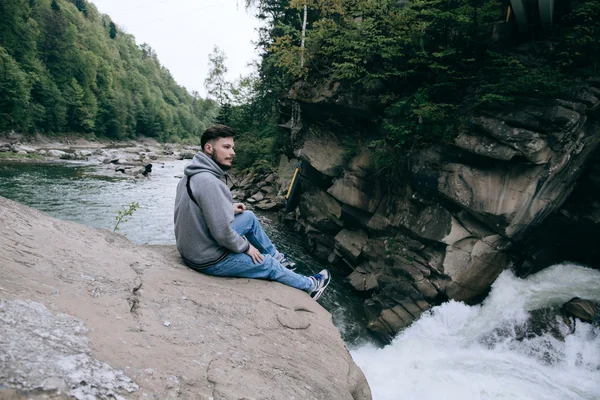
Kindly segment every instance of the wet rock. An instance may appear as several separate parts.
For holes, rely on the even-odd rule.
[[[480,240],[475,238],[467,238],[447,248],[443,266],[444,274],[450,277],[452,281],[446,288],[446,295],[455,300],[469,302],[484,294],[503,270],[508,267],[508,254],[506,250],[510,242],[498,235],[493,235]]]
[[[425,300],[435,301],[440,294],[437,287],[427,279],[422,279],[413,283],[413,285],[417,290],[421,294]]]
[[[368,328],[385,342],[389,342],[396,334],[412,324],[424,312],[430,308],[430,304],[420,296],[418,292],[408,284],[408,286],[400,281],[399,287],[388,287],[393,290],[386,293],[381,293],[370,299],[365,302],[365,308],[369,321]],[[404,292],[398,289],[404,287]]]
[[[566,303],[562,306],[566,313],[571,316],[578,318],[584,322],[591,323],[600,324],[600,304],[596,302],[575,297]]]

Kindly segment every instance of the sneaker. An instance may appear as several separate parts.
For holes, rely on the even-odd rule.
[[[331,281],[329,270],[325,269],[316,274],[309,277],[313,282],[315,289],[309,294],[314,300],[318,300],[330,282]]]
[[[295,271],[296,269],[296,263],[288,259],[283,253],[279,253],[279,258],[278,256],[277,261],[279,261],[281,265],[291,271]]]

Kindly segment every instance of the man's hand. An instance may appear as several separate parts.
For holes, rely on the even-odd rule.
[[[242,203],[234,203],[233,205],[234,215],[241,213],[246,210],[246,206]]]
[[[261,263],[264,259],[264,257],[251,243],[248,249],[245,253],[246,254],[251,257],[254,264],[256,264]]]

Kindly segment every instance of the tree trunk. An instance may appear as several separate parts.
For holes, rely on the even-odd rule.
[[[304,12],[303,17],[302,29],[301,44],[301,67],[305,66],[304,65],[304,60],[305,40],[306,31],[307,19],[307,5],[305,1],[303,12]]]

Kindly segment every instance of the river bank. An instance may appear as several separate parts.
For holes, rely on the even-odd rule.
[[[80,135],[76,134],[55,136],[33,135],[24,135],[13,132],[0,134],[0,160],[15,162],[54,162],[60,160],[83,161],[103,161],[108,158],[114,164],[124,163],[141,165],[145,162],[171,160],[191,158],[200,148],[199,144],[195,146],[172,143],[161,143],[152,138],[142,137],[132,140],[117,141],[104,138],[98,138],[92,135]]]
[[[121,178],[147,178],[152,171],[152,164],[164,166],[165,162],[177,160],[190,159],[199,151],[200,146],[194,146],[169,143],[160,143],[152,138],[141,137],[135,140],[116,141],[92,136],[70,135],[55,137],[39,135],[31,136],[23,135],[12,132],[0,135],[0,162],[9,163],[40,163],[79,162],[102,165],[102,173],[110,177]]]

